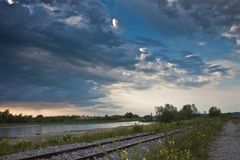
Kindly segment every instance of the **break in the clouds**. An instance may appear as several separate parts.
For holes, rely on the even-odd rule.
[[[113,18],[112,21],[112,28],[116,29],[119,28],[119,23],[117,19],[115,18]]]
[[[121,93],[129,90],[135,93],[154,91],[166,91],[167,96],[170,88],[177,91],[175,97],[186,91],[187,92],[193,90],[198,96],[197,89],[201,90],[206,87],[224,90],[230,94],[232,88],[239,83],[240,45],[240,1],[236,0],[205,1],[171,0],[120,0],[90,0],[86,1],[62,0],[37,0],[33,1],[27,0],[0,0],[0,76],[0,104],[36,104],[31,107],[40,108],[46,104],[51,108],[55,105],[80,107],[92,112],[111,113],[121,113],[128,107],[127,103],[145,108],[149,103],[149,109],[141,109],[150,112],[153,104],[158,105],[166,101],[145,101],[142,107],[136,98],[134,103],[129,101],[129,95],[124,97]],[[179,100],[173,99],[168,103],[183,104]],[[234,99],[233,108],[238,106],[239,102]],[[117,97],[115,90],[121,92]],[[223,106],[228,105],[223,102]],[[131,107],[127,109],[131,111]]]

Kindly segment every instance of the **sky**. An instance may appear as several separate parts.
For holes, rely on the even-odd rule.
[[[179,109],[185,104],[195,104],[200,112],[206,111],[212,106],[220,107],[223,112],[240,111],[240,0],[234,0],[134,0],[29,0],[0,0],[0,110],[10,109],[10,112],[36,115],[40,114],[47,115],[79,115],[86,114],[90,115],[121,114],[132,112],[142,115],[154,113],[154,107],[169,103],[175,105]]]

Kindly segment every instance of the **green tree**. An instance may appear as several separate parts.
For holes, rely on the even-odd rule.
[[[209,117],[217,117],[221,115],[221,110],[218,108],[214,106],[210,108],[209,111]]]
[[[128,119],[134,118],[138,118],[140,117],[136,114],[131,113],[133,112],[128,112],[123,116],[126,118],[130,118]]]
[[[9,109],[7,109],[3,112],[2,112],[1,116],[3,120],[3,122],[7,123],[11,123],[14,122],[14,116],[11,114]]]
[[[158,106],[155,107],[156,115],[156,120],[159,121],[164,122],[168,122],[175,121],[177,119],[177,115],[178,113],[177,108],[170,104],[165,104],[164,108],[163,106],[158,107]]]
[[[179,116],[181,120],[184,119],[190,119],[196,117],[199,113],[197,107],[196,108],[195,104],[188,104],[184,105],[180,111]]]
[[[141,120],[141,121],[146,122],[153,122],[153,116],[151,115],[147,115],[143,116],[143,118]]]
[[[38,122],[43,122],[44,118],[44,116],[40,114],[41,115],[37,115],[35,118],[35,121]]]

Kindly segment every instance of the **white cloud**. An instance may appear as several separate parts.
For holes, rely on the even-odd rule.
[[[148,55],[146,54],[140,54],[140,55],[137,59],[141,61],[144,61]]]
[[[189,54],[184,57],[186,58],[190,58],[196,56],[193,54]]]
[[[147,48],[139,48],[139,56],[137,58],[138,60],[143,61],[145,60],[149,53]]]
[[[199,44],[197,45],[201,46],[205,46],[207,43],[205,41],[201,41],[197,43]]]
[[[169,62],[157,59],[158,60],[152,61],[144,61],[140,62],[135,65],[138,71],[139,70],[143,70],[153,72],[157,75],[162,75],[158,78],[163,78],[163,76],[177,75],[182,74],[186,74],[186,71],[182,69],[177,67],[177,65]]]
[[[240,47],[240,26],[238,25],[232,25],[228,31],[223,34],[224,37],[231,38],[235,38],[236,39],[236,43],[237,47]]]
[[[66,19],[65,18],[65,23],[69,25],[78,25],[80,22],[81,24],[82,18],[81,16],[73,16],[71,17],[70,17]]]
[[[219,84],[223,79],[228,78],[232,78],[237,74],[234,72],[239,71],[240,65],[230,61],[224,60],[213,61],[206,63],[209,67],[218,65],[228,69],[223,72],[217,70],[212,72],[207,68],[203,74],[196,75],[192,75],[188,73],[187,69],[179,67],[177,64],[164,60],[158,59],[153,60],[155,61],[138,61],[135,65],[135,70],[129,70],[125,68],[121,67],[113,68],[106,66],[98,65],[97,67],[95,64],[93,68],[91,63],[79,60],[76,60],[76,65],[63,60],[55,56],[48,51],[38,48],[29,48],[27,49],[20,49],[23,51],[19,55],[22,59],[27,64],[34,61],[33,65],[44,64],[44,65],[48,71],[62,70],[66,70],[73,73],[84,73],[89,75],[93,75],[99,77],[115,80],[119,82],[128,83],[130,87],[142,89],[145,88],[150,88],[155,85],[161,84],[165,86],[192,87],[201,87],[207,85],[213,86]],[[138,49],[142,51],[147,51],[144,49]],[[79,63],[83,65],[79,68]],[[53,61],[56,62],[53,66]]]
[[[147,54],[148,53],[148,49],[146,48],[139,48],[139,52],[144,53],[142,54]]]
[[[13,0],[6,0],[6,2],[10,5],[14,4],[16,2]]]
[[[234,78],[239,72],[240,74],[240,64],[238,63],[233,62],[229,60],[216,60],[212,61],[208,64],[211,65],[217,65],[224,66],[222,67],[229,69],[226,71],[227,73],[226,77],[229,78]]]
[[[114,29],[118,29],[119,27],[119,21],[115,18],[112,19],[112,23],[111,27]]]
[[[40,3],[35,3],[31,4],[33,3],[27,4],[29,3],[24,4],[26,3],[20,4],[24,7],[27,8],[30,14],[31,15],[35,14],[34,13],[39,11],[39,8],[44,9],[49,15],[50,16],[55,15],[54,10],[55,12],[58,8],[55,6],[49,4],[38,2]]]
[[[87,26],[88,21],[83,17],[79,15],[77,16],[72,16],[65,19],[64,18],[64,23],[71,26],[82,27],[80,28],[84,27],[88,27]]]
[[[201,74],[196,75],[189,74],[188,70],[184,68],[179,67],[178,65],[170,62],[158,59],[157,59],[153,61],[139,61],[135,66],[138,73],[136,74],[139,79],[142,79],[141,82],[148,83],[150,87],[164,82],[164,85],[167,86],[190,87],[215,86],[219,84],[223,79],[227,79],[232,78],[236,76],[236,71],[239,71],[239,65],[230,61],[226,61],[221,60],[217,61],[213,61],[206,63],[206,68],[204,72]],[[224,68],[226,68],[226,70],[222,71],[221,70],[211,71],[207,66],[211,66],[212,64],[213,68],[215,66],[220,66]],[[187,57],[191,57],[195,55],[187,55]],[[141,76],[137,74],[142,73]]]
[[[57,8],[56,6],[52,6],[48,4],[42,3],[40,4],[47,10],[52,12],[58,9]]]
[[[215,61],[212,61],[208,64],[216,65],[220,65],[226,68],[228,68],[239,69],[240,71],[240,64],[238,63],[233,62],[229,60],[213,60]]]
[[[127,72],[122,72],[122,75],[127,76],[131,76],[131,74]]]

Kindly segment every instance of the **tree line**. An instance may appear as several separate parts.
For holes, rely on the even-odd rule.
[[[75,115],[69,116],[48,116],[38,115],[34,117],[30,115],[21,115],[23,114],[15,115],[11,114],[9,110],[7,109],[4,111],[0,112],[0,123],[63,123],[61,122],[68,123],[89,122],[113,121],[136,120],[140,120],[140,116],[131,112],[127,112],[126,114],[122,115],[118,115],[92,116],[84,116],[86,115],[79,116]],[[194,104],[189,104],[183,105],[183,106],[179,111],[174,105],[170,104],[166,104],[163,106],[156,106],[155,108],[156,114],[155,116],[149,115],[147,115],[141,118],[142,121],[149,121],[166,122],[170,122],[190,119],[201,116],[197,108]],[[209,108],[209,111],[208,116],[211,117],[216,117],[221,115],[221,110],[214,106]]]
[[[38,115],[35,117],[34,117],[31,115],[23,115],[21,114],[17,115],[13,115],[8,108],[4,111],[0,112],[0,123],[63,123],[61,122],[68,123],[88,122],[103,121],[115,121],[134,120],[138,120],[139,116],[139,115],[128,112],[126,114],[122,115],[112,115],[110,116],[106,114],[105,116],[84,116],[86,115],[79,116],[75,115],[69,116],[48,116]]]
[[[177,107],[176,107],[171,104],[165,104],[165,106],[156,106],[155,108],[156,114],[155,121],[162,122],[169,122],[182,120],[186,120],[201,116],[195,104],[189,104],[183,105],[183,107],[178,111]],[[214,106],[212,107],[210,107],[209,110],[208,116],[211,117],[216,117],[221,115],[221,110],[218,108]]]

